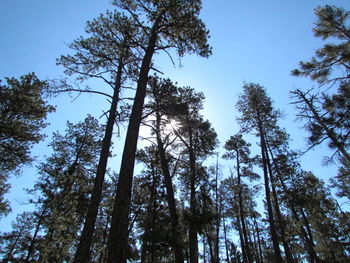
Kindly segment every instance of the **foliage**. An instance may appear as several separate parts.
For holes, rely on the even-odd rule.
[[[47,104],[44,98],[44,93],[49,89],[47,82],[39,80],[34,73],[32,73],[20,77],[19,79],[11,78],[5,78],[6,84],[0,83],[0,169],[2,173],[0,177],[0,215],[6,214],[9,210],[9,205],[4,198],[4,194],[9,191],[9,186],[6,182],[10,172],[18,172],[23,165],[32,162],[33,158],[30,154],[31,147],[42,140],[44,136],[40,134],[40,130],[46,127],[45,119],[48,113],[54,111],[54,107]]]

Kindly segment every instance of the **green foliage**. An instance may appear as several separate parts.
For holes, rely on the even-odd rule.
[[[310,226],[315,244],[315,249],[321,259],[327,262],[348,262],[349,251],[345,244],[349,241],[347,226],[341,224],[341,218],[334,199],[331,197],[329,189],[325,187],[324,183],[310,172],[301,172],[291,180],[291,187],[288,194],[293,200],[294,203],[301,216]]]
[[[350,13],[341,8],[325,5],[327,6],[316,8],[315,12],[318,18],[315,24],[314,32],[316,37],[320,37],[324,40],[333,39],[337,41],[334,43],[325,44],[322,48],[316,50],[316,56],[309,61],[299,63],[300,69],[296,69],[292,71],[292,74],[296,76],[307,76],[321,84],[336,82],[348,82],[350,57],[349,48],[348,48],[350,39],[349,16]],[[341,76],[337,76],[340,72]]]
[[[161,40],[157,44],[157,51],[171,47],[175,48],[179,56],[181,57],[188,53],[200,54],[200,56],[207,57],[211,55],[211,48],[207,42],[209,36],[209,32],[206,28],[202,20],[198,17],[201,9],[201,0],[188,1],[176,0],[149,0],[145,1],[131,0],[114,0],[112,4],[128,12],[133,18],[136,24],[146,32],[150,32],[153,25],[160,17],[161,21],[157,30],[157,34]]]
[[[165,187],[162,178],[162,172],[160,164],[159,154],[156,146],[151,146],[137,152],[137,160],[143,163],[144,168],[135,180],[133,192],[134,196],[133,203],[134,203],[137,219],[137,223],[139,235],[139,240],[141,244],[141,258],[142,262],[152,262],[163,257],[164,261],[167,257],[170,262],[172,257],[171,248],[171,227],[169,223],[170,219],[168,209],[168,205],[166,197]]]
[[[350,56],[349,49],[350,37],[349,18],[350,13],[344,9],[333,6],[318,7],[315,11],[318,18],[315,24],[314,32],[316,37],[320,37],[324,40],[336,40],[334,44],[326,44],[321,48],[316,51],[316,56],[307,62],[300,62],[300,69],[293,70],[292,73],[297,76],[307,76],[323,85],[328,84],[331,89],[335,84],[339,89],[332,94],[333,91],[313,94],[303,93],[297,90],[293,92],[296,100],[295,102],[301,111],[300,116],[308,121],[307,128],[310,132],[309,140],[312,145],[316,145],[328,138],[330,139],[329,147],[334,148],[339,148],[341,144],[343,148],[347,148],[349,129],[349,74]],[[303,95],[309,102],[308,107],[302,106],[307,104],[305,100],[301,101]],[[310,108],[314,107],[314,112]]]
[[[38,132],[47,125],[44,121],[48,113],[55,109],[51,106],[46,104],[43,97],[45,92],[49,86],[46,82],[40,81],[33,73],[23,76],[18,80],[14,78],[6,78],[6,84],[0,84],[0,146],[0,169],[4,172],[8,172],[13,171],[19,168],[21,164],[28,163],[33,159],[30,156],[30,149],[32,145],[42,140],[43,136]]]
[[[19,78],[21,79],[9,78],[5,79],[6,83],[2,84],[0,80],[0,168],[1,172],[0,181],[0,216],[9,212],[9,205],[4,198],[4,194],[9,190],[9,186],[6,182],[10,172],[19,172],[22,165],[30,163],[33,159],[30,152],[32,146],[42,140],[44,136],[40,134],[40,130],[47,126],[45,120],[48,113],[54,111],[54,107],[48,105],[44,99],[44,94],[48,87],[47,83],[38,79],[33,72]]]
[[[277,120],[282,114],[278,111],[273,109],[272,102],[270,98],[267,94],[266,89],[262,86],[258,84],[252,83],[245,83],[243,86],[243,91],[238,100],[236,106],[239,111],[241,115],[238,119],[242,132],[254,133],[257,137],[259,134],[253,132],[259,130],[259,127],[261,124],[265,132],[269,132],[276,124]]]
[[[44,262],[61,262],[72,259],[72,253],[76,243],[85,214],[91,190],[101,144],[103,129],[95,118],[88,116],[84,121],[77,124],[67,123],[66,134],[62,135],[57,132],[53,134],[52,142],[49,144],[53,150],[52,155],[47,158],[46,162],[40,164],[38,168],[39,177],[34,187],[35,188],[29,192],[33,192],[40,197],[36,202],[37,210],[43,210],[41,231],[44,233],[42,237],[40,253],[41,260]]]
[[[121,65],[124,80],[128,78],[135,78],[138,71],[139,55],[142,52],[139,47],[142,42],[142,36],[137,26],[133,24],[132,20],[121,13],[114,10],[115,11],[108,11],[92,21],[87,21],[86,32],[89,37],[80,37],[72,42],[69,46],[76,54],[62,56],[57,60],[57,64],[64,66],[66,75],[76,75],[79,81],[83,81],[90,78],[96,78],[102,80],[113,88],[120,88],[115,86],[117,70]]]

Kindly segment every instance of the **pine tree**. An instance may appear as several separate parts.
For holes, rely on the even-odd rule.
[[[65,136],[54,132],[52,141],[49,145],[53,148],[53,154],[47,160],[39,165],[38,170],[39,177],[34,187],[30,192],[36,194],[39,198],[35,202],[37,209],[37,214],[40,214],[40,232],[45,233],[41,240],[40,257],[40,262],[64,262],[64,260],[71,261],[73,257],[72,253],[75,249],[76,244],[84,218],[86,214],[86,210],[92,187],[92,182],[94,174],[96,170],[98,154],[101,148],[101,141],[103,129],[95,118],[88,116],[84,121],[77,124],[67,123],[67,128]]]
[[[257,174],[253,173],[252,168],[254,160],[249,156],[250,152],[249,147],[252,145],[248,143],[242,138],[242,135],[236,134],[238,135],[231,136],[229,140],[225,143],[224,147],[227,152],[222,157],[226,159],[231,159],[235,161],[235,165],[237,177],[238,214],[238,218],[237,223],[239,226],[241,241],[241,249],[244,261],[249,263],[253,262],[252,255],[253,255],[252,250],[249,245],[248,237],[247,228],[245,221],[246,215],[245,210],[248,208],[244,208],[243,203],[243,197],[242,190],[243,188],[242,177],[248,177],[251,181],[258,178]]]
[[[5,78],[6,84],[0,83],[0,169],[2,172],[0,178],[0,216],[9,212],[10,208],[8,203],[4,198],[4,194],[8,192],[9,186],[6,182],[10,172],[18,172],[23,164],[29,164],[33,159],[30,154],[31,147],[42,140],[44,136],[40,134],[40,130],[46,127],[45,119],[48,113],[54,111],[54,107],[47,104],[44,99],[45,93],[49,87],[47,82],[39,80],[34,73],[31,73],[20,77],[19,79],[11,78]]]
[[[278,235],[278,227],[276,224],[276,219],[273,210],[273,197],[271,191],[271,182],[269,174],[268,157],[266,154],[267,147],[266,142],[266,134],[273,129],[277,122],[278,112],[274,111],[272,107],[272,103],[265,90],[262,86],[252,83],[248,83],[243,86],[243,93],[240,97],[237,106],[238,110],[243,114],[239,119],[242,127],[242,131],[251,132],[251,128],[255,128],[253,130],[260,141],[261,155],[261,164],[263,168],[263,172],[265,191],[265,195],[268,213],[268,219],[273,247],[274,249],[275,261],[279,263],[283,263],[281,252],[279,245],[280,241]]]
[[[149,89],[148,96],[149,100],[146,106],[145,105],[146,110],[145,114],[151,119],[151,125],[148,126],[151,128],[151,134],[155,135],[155,139],[158,152],[167,195],[167,199],[170,217],[172,235],[171,244],[173,246],[175,255],[175,262],[179,263],[184,261],[183,252],[183,247],[181,233],[179,230],[179,221],[174,191],[173,181],[173,177],[176,171],[176,165],[171,173],[170,169],[172,165],[171,158],[174,158],[167,149],[173,144],[176,139],[176,135],[168,127],[172,122],[172,118],[178,114],[182,107],[178,100],[178,88],[168,79],[160,79],[157,77],[152,77],[149,81]]]
[[[198,231],[201,229],[197,215],[197,189],[200,185],[202,179],[206,180],[206,173],[202,163],[206,158],[212,154],[217,144],[216,133],[208,120],[203,120],[203,119],[199,112],[202,108],[204,96],[202,93],[196,93],[192,88],[184,88],[179,90],[180,92],[181,104],[184,105],[184,112],[176,117],[178,127],[174,130],[182,145],[182,154],[187,165],[184,166],[184,173],[186,174],[185,181],[190,193],[189,202],[190,206],[189,227],[189,242],[190,262],[194,263],[198,262]]]
[[[0,237],[0,254],[2,257],[2,263],[15,262],[26,262],[27,253],[30,245],[31,240],[33,239],[32,232],[35,225],[35,217],[33,213],[27,212],[18,215],[15,220],[12,224],[12,231],[8,232],[2,233]],[[35,246],[36,250],[40,247]]]
[[[128,17],[116,11],[107,11],[107,14],[102,14],[97,18],[87,24],[86,32],[89,37],[85,38],[81,37],[70,44],[70,48],[76,52],[74,55],[61,56],[57,63],[65,67],[65,73],[69,75],[76,75],[78,81],[83,81],[87,79],[94,78],[102,81],[113,90],[112,95],[100,90],[92,90],[88,88],[73,88],[65,82],[59,82],[58,92],[71,91],[92,93],[106,96],[110,100],[110,104],[102,147],[99,157],[99,163],[97,169],[89,207],[85,222],[84,227],[74,261],[76,263],[82,263],[88,261],[99,204],[102,196],[103,186],[112,140],[114,126],[121,115],[118,109],[119,104],[122,99],[120,95],[122,88],[122,84],[133,78],[138,71],[139,55],[141,51],[139,46],[142,36],[139,30]]]
[[[201,0],[189,1],[171,1],[167,0],[157,1],[115,0],[113,3],[118,7],[127,12],[135,25],[136,25],[144,31],[146,36],[142,46],[145,52],[142,56],[142,60],[139,74],[137,82],[137,88],[126,137],[116,194],[111,228],[109,237],[108,262],[126,262],[127,232],[129,222],[128,218],[131,194],[133,173],[139,128],[140,126],[148,78],[148,74],[151,68],[153,53],[174,47],[181,57],[187,53],[195,53],[205,57],[209,56],[211,52],[209,45],[206,43],[208,34],[204,24],[198,17],[201,6]]]
[[[140,212],[137,221],[138,225],[142,230],[142,234],[139,240],[142,242],[141,253],[141,262],[145,262],[173,261],[174,256],[171,252],[173,234],[171,228],[173,227],[169,223],[171,220],[168,211],[168,205],[165,188],[163,183],[160,157],[156,146],[154,145],[138,151],[137,156],[138,160],[144,164],[145,168],[136,179],[135,182],[134,192],[137,192],[138,198],[134,198],[134,203],[137,202],[143,207]]]
[[[341,217],[337,208],[335,200],[331,196],[329,190],[325,187],[323,182],[316,177],[310,172],[301,172],[298,176],[294,177],[292,181],[289,195],[294,199],[295,208],[303,221],[309,238],[313,243],[314,249],[316,254],[309,260],[312,262],[349,262],[349,249],[347,245],[348,239],[347,230],[345,225],[339,225]]]
[[[292,71],[292,75],[309,77],[313,80],[320,84],[320,92],[312,92],[312,90],[305,92],[298,89],[292,92],[295,98],[294,102],[300,111],[299,117],[307,122],[305,125],[310,134],[309,139],[310,147],[313,147],[328,139],[330,148],[336,150],[336,154],[340,154],[349,165],[350,161],[350,156],[348,152],[349,140],[349,81],[350,56],[348,47],[350,42],[349,12],[341,8],[326,5],[326,6],[316,8],[315,13],[317,16],[317,20],[313,29],[315,36],[325,40],[333,40],[334,43],[327,43],[321,48],[317,49],[314,57],[309,61],[299,63],[299,68]],[[334,87],[338,89],[335,92]]]

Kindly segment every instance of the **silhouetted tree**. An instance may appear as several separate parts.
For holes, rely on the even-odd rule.
[[[78,80],[83,81],[87,79],[94,78],[103,81],[107,86],[112,88],[112,95],[107,92],[95,89],[85,88],[75,88],[65,82],[59,82],[58,92],[72,91],[79,92],[85,92],[107,96],[110,103],[104,137],[95,178],[94,185],[85,222],[74,261],[76,263],[82,263],[88,261],[99,204],[102,196],[102,192],[105,175],[112,142],[113,128],[117,121],[119,101],[121,101],[120,94],[122,89],[122,85],[134,77],[138,70],[139,57],[140,33],[137,27],[133,23],[131,19],[116,11],[107,11],[107,14],[102,14],[97,18],[87,23],[86,33],[88,37],[81,37],[70,44],[70,48],[76,52],[74,55],[61,56],[57,63],[65,67],[65,73],[69,75],[76,75]]]
[[[127,0],[115,0],[113,3],[118,7],[128,13],[134,24],[140,28],[145,34],[145,38],[142,46],[144,50],[139,74],[137,82],[137,88],[126,136],[119,177],[116,194],[108,245],[108,263],[121,262],[126,262],[127,232],[129,222],[128,218],[131,194],[133,173],[139,129],[142,117],[142,113],[146,91],[148,75],[152,65],[152,58],[154,53],[171,48],[175,48],[180,57],[188,53],[195,53],[205,57],[209,56],[211,52],[210,48],[207,42],[208,33],[203,22],[198,17],[201,6],[201,0],[187,1],[153,0],[149,1]]]
[[[45,120],[48,113],[54,111],[54,107],[47,104],[44,98],[44,93],[48,90],[49,86],[47,82],[39,80],[34,73],[31,73],[20,77],[19,79],[11,78],[5,78],[6,84],[0,83],[0,168],[1,172],[0,181],[0,216],[9,212],[10,208],[8,202],[4,199],[4,195],[8,192],[10,186],[6,183],[10,172],[18,172],[22,165],[30,163],[33,159],[30,154],[31,147],[42,140],[44,136],[39,131],[48,125]]]

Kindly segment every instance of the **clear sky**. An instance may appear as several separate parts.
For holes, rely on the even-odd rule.
[[[213,54],[208,60],[193,55],[184,57],[181,62],[182,66],[174,68],[167,56],[159,55],[155,57],[155,62],[164,73],[164,77],[169,77],[182,86],[190,86],[205,93],[206,98],[204,114],[210,120],[217,132],[221,143],[219,150],[225,141],[239,129],[235,121],[236,113],[234,104],[244,82],[256,82],[266,87],[277,108],[285,112],[284,126],[291,135],[293,148],[302,149],[305,145],[306,134],[301,128],[302,124],[294,121],[296,112],[290,102],[289,91],[295,88],[308,89],[314,84],[305,79],[292,77],[289,72],[295,68],[300,60],[308,60],[323,42],[313,36],[312,29],[315,19],[314,8],[325,4],[340,6],[349,10],[350,2],[346,0],[244,0],[239,1],[227,0],[203,0],[203,8],[201,16],[211,33],[210,43],[213,48]],[[61,0],[57,1],[39,0],[0,0],[0,78],[9,77],[18,77],[29,72],[35,72],[41,79],[62,77],[62,68],[55,65],[55,61],[60,55],[70,53],[67,44],[84,33],[85,22],[94,18],[111,6],[109,0]],[[75,122],[83,119],[88,112],[98,118],[107,105],[103,99],[87,95],[80,97],[73,102],[68,96],[61,96],[50,103],[57,105],[57,111],[49,116],[50,126],[45,131],[49,137],[54,130],[63,130],[67,120]],[[12,192],[8,197],[11,201],[14,213],[0,222],[0,230],[6,229],[16,213],[27,208],[19,203],[26,201],[20,189],[30,187],[35,178],[35,169],[26,169],[20,178],[11,180],[14,184]],[[306,154],[302,160],[303,167],[326,179],[334,175],[335,167],[321,167],[322,155],[326,148],[324,147]],[[35,154],[42,157],[48,151],[44,144],[34,148]],[[115,162],[113,168],[118,172],[119,164]],[[116,143],[122,145],[122,139]]]

